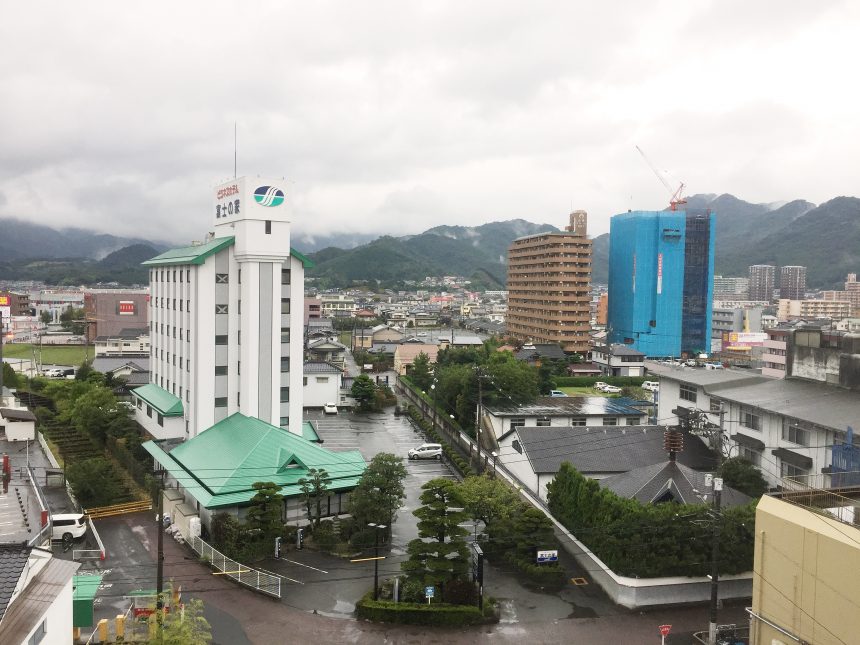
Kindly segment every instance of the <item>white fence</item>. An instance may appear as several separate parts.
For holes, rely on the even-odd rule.
[[[226,556],[204,541],[198,536],[190,536],[187,542],[200,557],[205,559],[216,569],[232,579],[244,585],[266,594],[279,598],[281,597],[281,577],[248,567]]]

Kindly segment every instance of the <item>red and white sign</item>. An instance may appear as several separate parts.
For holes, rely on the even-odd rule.
[[[632,292],[635,293],[636,273],[636,255],[634,252],[632,259]]]
[[[665,637],[665,636],[669,635],[670,631],[671,631],[672,625],[664,624],[665,625],[660,625],[659,628],[661,635]]]
[[[135,315],[135,305],[134,301],[120,301],[118,304],[118,315]]]
[[[663,253],[658,254],[657,279],[657,294],[661,294],[662,292],[663,263]]]

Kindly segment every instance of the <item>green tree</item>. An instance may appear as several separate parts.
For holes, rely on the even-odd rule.
[[[273,482],[257,482],[251,487],[258,492],[251,499],[246,518],[248,528],[259,530],[264,539],[271,537],[278,533],[281,528],[281,513],[283,496],[280,492],[280,487]]]
[[[71,305],[61,313],[60,318],[61,325],[64,330],[73,334],[83,335],[86,326],[84,321],[85,317],[85,313],[83,308],[75,308]]]
[[[461,510],[463,500],[456,482],[443,478],[438,478],[429,481],[422,486],[421,502],[422,506],[412,513],[418,518],[418,538],[409,542],[407,549],[409,558],[400,566],[404,572],[427,583],[444,585],[445,581],[456,579],[465,575],[468,569],[468,549],[464,538],[469,532],[459,525],[468,518],[467,514]]]
[[[361,374],[355,378],[352,386],[351,391],[353,397],[356,401],[360,410],[372,410],[375,397],[376,386],[373,382],[366,374]]]
[[[171,612],[163,614],[161,634],[156,630],[153,638],[148,641],[150,645],[204,645],[210,643],[212,639],[210,625],[203,615],[204,607],[203,602],[197,599],[184,600],[184,607],[181,611],[177,608],[171,608]],[[169,594],[173,594],[173,585],[171,584]],[[157,616],[155,616],[149,620],[157,620]]]
[[[760,497],[768,490],[768,484],[757,467],[745,459],[738,457],[734,457],[723,462],[719,470],[719,474],[724,480],[724,484],[754,498]]]
[[[404,482],[407,475],[407,471],[402,458],[389,453],[379,453],[373,458],[350,496],[350,514],[361,529],[371,522],[388,526],[388,532],[391,533],[391,527],[396,518],[396,513],[406,496]]]
[[[85,432],[104,442],[110,424],[118,419],[127,419],[127,413],[118,403],[115,396],[106,388],[97,386],[91,386],[73,402],[69,411],[69,420],[78,430]]]
[[[212,515],[211,528],[211,533],[213,544],[216,548],[229,556],[234,556],[241,531],[241,527],[237,519],[231,514],[224,512],[220,512]]]
[[[114,503],[121,492],[112,464],[103,457],[96,457],[73,463],[66,468],[66,476],[80,503],[84,508],[106,506]]]
[[[414,360],[409,370],[409,376],[416,386],[425,391],[428,391],[433,381],[433,375],[430,365],[429,356],[422,351]]]
[[[18,387],[18,375],[9,363],[2,362],[3,378],[2,382],[4,387],[14,389]]]
[[[319,527],[322,513],[322,500],[328,496],[327,492],[330,479],[329,475],[325,469],[309,468],[307,477],[298,480],[302,494],[302,498],[307,510],[308,519],[313,521],[314,528]],[[311,512],[315,508],[316,512],[315,517]]]
[[[464,509],[471,519],[483,522],[485,526],[490,526],[499,520],[510,516],[518,506],[519,498],[510,486],[499,479],[485,475],[468,477],[459,484],[459,491],[463,501]]]
[[[39,316],[42,323],[46,325],[52,322],[53,318],[50,312],[44,309]]]
[[[530,506],[517,516],[514,523],[514,533],[516,537],[517,552],[521,558],[534,558],[537,550],[546,549],[555,545],[556,541],[552,523],[549,519],[541,510]]]

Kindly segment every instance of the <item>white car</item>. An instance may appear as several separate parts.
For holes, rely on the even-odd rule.
[[[441,444],[435,443],[426,443],[408,451],[408,456],[410,460],[425,459],[434,459],[441,460],[442,452],[442,448]]]
[[[57,514],[52,516],[52,540],[63,540],[67,541],[80,538],[86,533],[87,528],[85,515],[81,514]]]
[[[600,391],[604,391],[604,388],[609,387],[607,383],[603,382],[596,382],[593,386],[596,390]]]
[[[618,393],[622,392],[622,388],[615,386],[610,385],[606,385],[601,391],[605,393]]]
[[[659,382],[651,381],[644,381],[640,387],[646,391],[655,392],[659,391]]]
[[[328,402],[323,407],[323,413],[326,414],[334,414],[334,415],[338,414],[338,409],[336,404],[332,402]]]

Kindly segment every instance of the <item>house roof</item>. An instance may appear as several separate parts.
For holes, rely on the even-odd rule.
[[[305,374],[341,373],[343,369],[329,362],[323,361],[310,361],[304,363],[303,370]]]
[[[330,476],[329,491],[350,489],[355,486],[366,468],[366,463],[359,451],[335,452],[326,449],[307,439],[258,419],[235,413],[168,452],[164,451],[158,442],[148,441],[143,447],[179,481],[197,483],[186,486],[186,490],[206,508],[215,508],[248,503],[256,493],[252,484],[261,481],[271,481],[281,486],[281,493],[286,496],[301,495],[299,480],[307,475],[309,468],[324,468]]]
[[[222,238],[216,238],[206,243],[171,249],[141,264],[145,266],[188,265],[199,265],[204,263],[208,257],[234,244],[235,240],[234,235]],[[289,253],[301,262],[305,268],[313,268],[313,262],[303,254],[291,248]]]
[[[345,350],[346,346],[337,341],[331,340],[327,337],[324,337],[308,341],[308,350],[319,349],[330,349]]]
[[[55,558],[51,558],[35,576],[7,609],[0,624],[0,643],[21,643],[38,623],[46,611],[70,582],[74,574],[81,567],[80,563]]]
[[[620,415],[639,416],[643,414],[641,410],[635,408],[631,399],[623,397],[577,396],[567,397],[538,397],[534,403],[517,405],[512,404],[498,405],[484,405],[486,412],[498,417],[525,416],[565,416]]]
[[[518,427],[516,433],[523,451],[536,473],[556,473],[563,462],[568,462],[582,473],[620,473],[666,461],[667,454],[663,447],[664,426],[644,426],[559,427]],[[693,468],[704,469],[711,467],[715,459],[702,440],[691,435],[685,435],[684,450],[677,455],[678,461]]]
[[[14,421],[36,421],[35,415],[27,409],[11,408],[0,408],[0,416],[6,419]]]
[[[611,346],[601,345],[593,347],[593,351],[609,354],[613,356],[633,356],[640,357],[644,360],[646,354],[622,344],[616,344]]]
[[[419,355],[423,353],[427,355],[431,363],[436,361],[439,349],[437,345],[421,343],[409,343],[397,346],[395,352],[395,358],[400,361],[412,361]]]
[[[107,373],[121,370],[127,366],[134,372],[149,372],[149,356],[147,356],[135,357],[133,361],[126,357],[106,357],[100,356],[95,358],[92,365],[94,370],[103,373]]]
[[[137,388],[133,391],[134,395],[142,399],[154,408],[164,416],[181,416],[183,413],[183,406],[181,400],[173,394],[154,384],[151,383]]]
[[[29,557],[30,548],[20,543],[14,544],[0,544],[0,621],[2,621],[5,612]]]
[[[555,344],[534,344],[532,345],[525,345],[520,351],[516,352],[515,357],[518,360],[533,360],[538,358],[561,359],[565,359],[566,355],[559,345]]]
[[[708,492],[705,482],[705,473],[696,471],[683,464],[668,459],[663,461],[599,480],[599,485],[622,497],[636,500],[644,504],[655,503],[668,493],[674,501],[687,504],[700,504],[704,502],[700,497]],[[752,501],[750,497],[728,486],[724,486],[721,497],[721,502],[724,507],[742,505]]]

